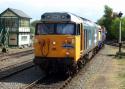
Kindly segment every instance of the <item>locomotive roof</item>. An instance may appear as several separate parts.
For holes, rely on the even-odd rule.
[[[48,21],[57,22],[61,21],[65,22],[69,22],[82,23],[83,21],[80,17],[68,12],[47,12],[49,13],[44,13],[41,17],[41,21]]]
[[[95,23],[92,22],[88,20],[83,20],[83,24],[86,26],[96,26]]]

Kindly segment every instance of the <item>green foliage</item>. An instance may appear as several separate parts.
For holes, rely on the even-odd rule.
[[[105,5],[105,7],[104,14],[105,12],[104,17],[106,17],[110,19],[112,18],[112,14],[113,12],[112,8],[108,7],[110,6]]]
[[[31,27],[32,25],[35,29],[36,23],[40,22],[40,20],[39,20],[35,20],[31,22]]]
[[[111,26],[111,33],[113,37],[113,38],[118,40],[119,36],[119,29],[120,19],[118,17],[114,19]],[[125,38],[125,34],[124,36],[125,32],[125,17],[123,18],[121,18],[121,24],[122,22],[121,27],[121,32],[122,40],[124,40]]]
[[[99,23],[97,24],[101,24],[100,25],[105,27],[107,31],[107,38],[111,40],[111,39],[115,39],[118,40],[119,36],[119,29],[120,19],[118,15],[120,15],[118,13],[114,12],[113,11],[111,7],[110,9],[110,7],[106,5],[105,7],[104,14],[97,22]],[[122,28],[121,26],[122,32],[121,31],[122,34],[122,40],[125,39],[125,34],[124,36],[125,32],[125,17],[123,18],[121,18],[122,24]]]
[[[107,31],[107,38],[112,39],[111,31],[112,19],[113,21],[112,15],[113,11],[112,8],[108,7],[110,6],[105,5],[104,15],[97,21],[97,23],[105,27]]]
[[[30,33],[35,34],[35,28],[34,27],[30,27]]]
[[[30,32],[33,34],[35,34],[35,27],[38,22],[40,22],[40,20],[35,20],[31,22]]]
[[[104,23],[105,17],[102,17],[96,22],[102,26],[104,26]]]
[[[120,22],[119,18],[115,18],[112,22],[111,29],[111,33],[114,39],[118,39],[119,35],[119,22]]]
[[[123,17],[122,20],[122,26],[121,30],[122,30],[121,34],[122,36],[122,40],[125,40],[125,17]]]

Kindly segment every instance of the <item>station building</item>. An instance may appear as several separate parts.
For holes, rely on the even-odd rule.
[[[31,19],[27,14],[20,10],[9,8],[7,9],[0,14],[0,45],[4,45],[3,46],[5,45],[11,47],[9,46],[19,47],[26,46],[24,45],[29,46],[31,44],[30,35],[30,19]]]

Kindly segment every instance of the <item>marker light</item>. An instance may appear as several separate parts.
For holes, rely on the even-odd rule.
[[[51,43],[54,45],[57,43],[54,41]]]
[[[67,51],[66,54],[67,55],[71,54]]]

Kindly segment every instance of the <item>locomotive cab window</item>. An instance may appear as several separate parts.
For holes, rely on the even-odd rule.
[[[76,35],[80,35],[80,24],[77,24],[76,29]]]
[[[49,23],[39,23],[38,25],[37,23],[36,30],[36,34],[39,35],[56,35],[54,34],[61,35],[77,35],[77,33],[76,24],[72,23],[53,23],[55,24]]]
[[[57,34],[64,34],[62,35],[67,34],[73,35],[74,34],[74,30],[75,28],[74,24],[57,24],[57,26],[56,30]]]
[[[37,27],[37,34],[53,34],[54,32],[54,24],[38,24]]]

